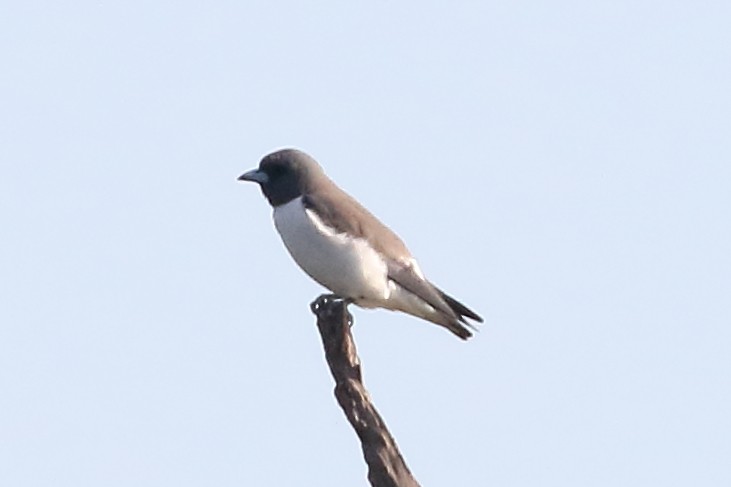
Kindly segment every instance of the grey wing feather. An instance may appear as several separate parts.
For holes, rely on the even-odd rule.
[[[427,281],[416,274],[412,267],[393,261],[387,262],[388,270],[388,277],[410,292],[414,294],[438,311],[453,319],[458,320],[459,318],[444,299],[441,292]]]
[[[411,265],[406,262],[411,258],[411,254],[398,236],[355,200],[333,184],[327,191],[304,195],[303,200],[305,207],[315,211],[324,223],[340,232],[345,232],[367,241],[386,258],[389,278],[424,301],[461,329],[453,332],[464,338],[470,335],[463,332],[458,323],[470,324],[463,317],[467,317],[482,323],[482,318],[471,310],[434,286],[415,272]]]
[[[395,233],[382,223],[366,209],[346,193],[338,189],[336,194],[333,190],[329,193],[320,193],[316,195],[305,195],[302,200],[305,207],[314,210],[324,223],[340,232],[346,232],[356,237],[365,239],[378,251],[390,259],[398,260],[408,259],[411,255],[405,245]],[[337,204],[332,203],[337,196]]]

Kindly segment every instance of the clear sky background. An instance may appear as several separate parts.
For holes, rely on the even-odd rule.
[[[0,459],[0,486],[205,486],[368,485],[359,443],[332,396],[332,385],[309,304],[322,290],[293,265],[272,225],[270,208],[255,186],[234,181],[273,149],[294,145],[316,156],[331,177],[401,235],[433,281],[484,315],[486,322],[478,336],[465,344],[438,327],[400,314],[355,309],[355,334],[368,387],[415,475],[424,486],[731,486],[731,5],[727,1],[497,2],[73,2],[5,2],[0,7]]]

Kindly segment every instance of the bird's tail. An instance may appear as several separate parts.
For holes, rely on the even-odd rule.
[[[449,330],[459,337],[465,340],[473,335],[470,330],[477,331],[477,328],[465,319],[468,318],[479,323],[483,323],[483,318],[470,309],[466,306],[437,288],[436,289],[442,298],[448,306],[454,313],[457,319],[452,319],[447,323],[443,323]]]

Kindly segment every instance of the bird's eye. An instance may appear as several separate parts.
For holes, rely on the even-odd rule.
[[[284,175],[286,172],[286,168],[283,166],[279,165],[275,165],[271,167],[270,166],[269,171],[268,170],[271,179],[275,179],[280,177]]]

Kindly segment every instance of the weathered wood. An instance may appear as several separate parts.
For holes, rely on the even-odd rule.
[[[321,335],[327,361],[336,385],[334,392],[337,400],[360,440],[365,460],[368,466],[368,480],[373,487],[420,487],[411,474],[383,420],[372,403],[362,380],[360,362],[350,330],[353,320],[347,309],[347,303],[333,295],[321,295],[311,305],[312,312],[317,316],[317,325]]]

